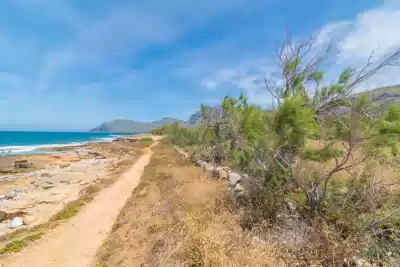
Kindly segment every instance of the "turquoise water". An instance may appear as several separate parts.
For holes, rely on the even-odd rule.
[[[109,141],[124,134],[116,133],[108,133],[86,132],[40,132],[18,131],[0,131],[0,155],[26,154],[37,153],[39,148],[42,149],[48,147],[78,145],[90,142]]]

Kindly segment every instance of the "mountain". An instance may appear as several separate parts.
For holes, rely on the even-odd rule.
[[[395,103],[400,104],[400,85],[393,85],[395,86],[384,87],[375,89],[369,92],[372,96],[373,104],[378,107],[385,109],[389,107],[390,105]]]
[[[151,122],[144,122],[129,120],[116,120],[108,122],[103,123],[99,126],[91,130],[93,132],[149,132],[154,128],[166,125],[175,123],[175,122],[185,126],[190,127],[197,125],[201,120],[201,111],[199,110],[193,114],[189,117],[188,121],[184,121],[173,118],[165,117],[160,120]],[[396,85],[392,86],[379,88],[369,91],[372,97],[373,103],[379,110],[385,109],[390,105],[394,103],[400,103],[400,85]],[[213,108],[209,107],[206,107],[206,112],[211,112]]]
[[[148,122],[144,122],[129,120],[115,120],[103,123],[90,131],[93,132],[149,132],[154,128],[166,125],[176,123],[174,122],[180,123],[184,123],[184,121],[172,118],[165,117],[158,121]]]

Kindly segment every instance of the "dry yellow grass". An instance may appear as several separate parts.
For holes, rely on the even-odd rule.
[[[227,189],[226,181],[217,181],[208,179],[196,168],[188,165],[172,147],[160,144],[154,148],[154,155],[150,163],[146,168],[141,183],[134,191],[132,196],[123,209],[113,228],[108,239],[99,251],[96,266],[246,266],[280,266],[277,262],[273,261],[268,244],[255,237],[250,233],[243,231],[239,224],[239,215],[231,210],[224,196]]]

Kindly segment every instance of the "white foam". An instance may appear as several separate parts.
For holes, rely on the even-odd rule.
[[[95,140],[88,141],[82,142],[76,142],[60,144],[55,144],[37,145],[15,146],[0,146],[0,156],[9,155],[27,154],[31,153],[35,151],[44,153],[45,148],[63,147],[78,146],[94,142],[110,142],[119,137],[121,137],[121,135],[109,135],[111,136],[98,138]]]
[[[56,147],[60,147],[79,146],[90,142],[77,142],[75,143],[61,144],[57,144],[37,145],[17,146],[6,146],[0,147],[0,155],[10,155],[23,154],[43,149]]]

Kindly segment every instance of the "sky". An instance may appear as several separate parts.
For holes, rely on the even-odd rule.
[[[129,119],[147,121],[168,117],[186,119],[199,108],[200,104],[216,105],[225,95],[237,96],[243,91],[252,103],[263,105],[271,100],[263,86],[263,80],[276,70],[275,50],[288,32],[296,41],[306,39],[318,31],[321,44],[334,39],[336,49],[331,61],[334,71],[365,62],[374,48],[374,56],[378,58],[400,46],[400,0],[334,0],[330,1],[310,0],[171,0],[167,1],[137,0],[85,0],[1,0],[0,5],[0,129],[31,129],[84,131],[94,127],[102,122],[117,119]],[[392,69],[380,74],[371,81],[371,86],[381,86],[400,83],[400,69]]]

